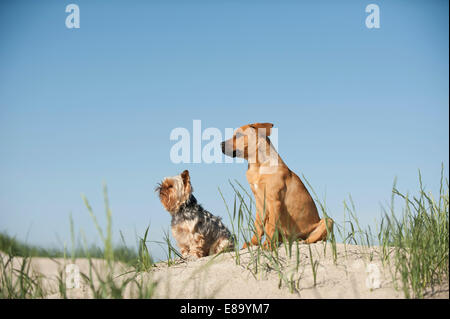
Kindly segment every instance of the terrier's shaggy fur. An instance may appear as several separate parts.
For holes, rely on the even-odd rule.
[[[233,242],[231,234],[219,217],[213,215],[198,204],[196,198],[192,195],[193,189],[190,182],[189,172],[186,170],[179,175],[165,178],[154,190],[158,193],[161,202],[165,208],[172,216],[171,226],[173,235],[183,257],[193,256],[198,258],[218,253],[225,250],[233,248]]]

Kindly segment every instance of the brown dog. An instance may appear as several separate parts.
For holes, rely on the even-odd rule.
[[[249,163],[246,176],[256,201],[255,233],[251,240],[251,245],[257,245],[265,233],[266,237],[263,247],[270,247],[277,228],[280,241],[284,237],[292,240],[301,239],[308,243],[313,243],[327,238],[327,229],[332,232],[333,222],[329,217],[325,224],[325,219],[320,219],[316,206],[308,191],[298,176],[288,168],[275,150],[269,139],[273,123],[256,123],[243,126],[236,130],[232,138],[222,142],[222,152],[228,156],[245,158]],[[245,243],[243,249],[249,244]]]

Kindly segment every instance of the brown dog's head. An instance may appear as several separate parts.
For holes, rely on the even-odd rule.
[[[260,140],[264,138],[264,142],[266,141],[268,136],[270,136],[273,124],[269,123],[255,123],[251,124],[245,125],[239,128],[234,132],[233,137],[221,143],[222,148],[222,152],[226,155],[233,157],[237,157],[244,158],[248,160],[250,156],[256,156],[256,150],[258,149]]]
[[[164,178],[162,182],[158,184],[155,190],[158,194],[162,204],[169,213],[173,214],[177,212],[182,204],[186,202],[189,198],[193,190],[190,181],[189,171],[185,170],[179,175]]]

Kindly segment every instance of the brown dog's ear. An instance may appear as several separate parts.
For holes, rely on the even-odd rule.
[[[257,130],[258,130],[258,132],[265,131],[262,129],[266,129],[265,134],[266,136],[270,136],[271,132],[271,129],[274,125],[271,123],[253,123],[255,124],[250,124],[249,126]]]
[[[182,180],[183,180],[183,184],[185,185],[189,184],[190,180],[189,172],[188,170],[184,170],[181,174]]]

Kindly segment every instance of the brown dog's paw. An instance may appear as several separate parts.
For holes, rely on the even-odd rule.
[[[275,243],[270,241],[271,240],[265,240],[263,244],[261,245],[262,249],[267,250],[272,250],[277,249],[280,245],[280,243],[276,242]]]
[[[270,242],[271,241],[265,240],[263,244],[262,243],[262,248],[266,250],[271,250],[272,246]]]

